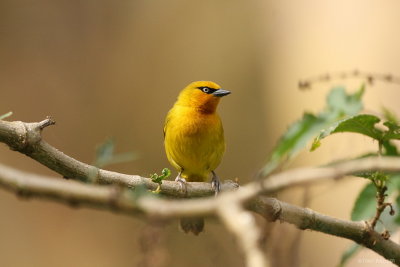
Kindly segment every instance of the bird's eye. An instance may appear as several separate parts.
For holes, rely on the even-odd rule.
[[[203,87],[202,90],[203,92],[208,94],[210,91],[211,90],[207,87]]]

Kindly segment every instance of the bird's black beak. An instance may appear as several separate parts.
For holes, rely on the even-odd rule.
[[[231,93],[230,91],[222,89],[219,89],[214,92],[212,94],[217,97],[222,97],[227,95]]]

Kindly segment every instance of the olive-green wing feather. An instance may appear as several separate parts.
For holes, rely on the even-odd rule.
[[[168,112],[165,122],[163,129],[163,135],[165,140],[165,137],[167,129],[168,122],[170,121],[170,113],[172,112]]]

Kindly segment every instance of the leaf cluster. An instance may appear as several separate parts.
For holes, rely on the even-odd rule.
[[[265,176],[272,172],[284,162],[290,159],[306,146],[310,140],[316,136],[320,131],[328,127],[341,120],[348,118],[357,114],[361,111],[363,107],[361,99],[364,93],[364,86],[363,86],[353,94],[346,93],[345,89],[341,87],[335,88],[331,91],[327,97],[327,104],[324,110],[317,114],[309,113],[305,113],[301,119],[291,125],[283,136],[279,140],[269,159],[267,164],[262,168],[262,174]]]
[[[167,178],[171,175],[171,171],[167,168],[165,168],[161,170],[161,175],[159,175],[156,173],[150,175],[150,177],[154,183],[157,183],[161,185],[163,180]]]
[[[387,120],[382,125],[387,129],[378,128],[377,125],[381,120],[380,118],[374,115],[366,114],[361,114],[340,121],[336,123],[330,127],[321,131],[321,133],[315,138],[311,147],[311,151],[313,151],[321,145],[320,141],[324,138],[335,133],[342,133],[346,132],[351,133],[358,133],[371,138],[377,141],[381,150],[382,146],[385,149],[384,154],[389,156],[398,155],[397,148],[390,142],[393,140],[400,140],[400,126],[396,122]]]
[[[159,175],[156,173],[150,175],[150,177],[153,182],[158,184],[158,187],[153,191],[152,192],[157,194],[159,193],[161,188],[160,187],[162,183],[162,181],[169,177],[171,174],[171,173],[170,169],[166,168],[163,168],[161,172],[161,175]]]
[[[400,156],[394,141],[400,140],[400,124],[395,114],[387,109],[383,109],[383,119],[375,115],[367,114],[359,114],[363,107],[361,99],[364,92],[364,86],[352,94],[347,93],[343,88],[333,88],[327,98],[326,108],[319,114],[305,113],[301,119],[291,125],[278,142],[262,172],[265,177],[286,161],[294,156],[312,140],[310,151],[314,151],[321,146],[321,141],[332,134],[341,133],[357,133],[369,138],[378,144],[377,151],[369,153],[359,157],[365,157],[373,155]],[[361,191],[355,201],[351,214],[351,219],[356,221],[363,220],[371,220],[378,227],[374,230],[383,231],[395,231],[400,226],[400,215],[394,212],[400,205],[400,173],[386,173],[374,171],[368,171],[361,173],[354,173],[355,176],[366,178],[370,181]],[[344,252],[340,263],[342,267],[361,247],[356,244]],[[393,203],[387,202],[388,198],[396,201]],[[390,207],[390,211],[385,207]]]

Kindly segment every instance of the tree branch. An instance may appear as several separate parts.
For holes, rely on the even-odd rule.
[[[303,90],[310,89],[315,83],[320,82],[328,82],[337,79],[360,78],[369,83],[367,84],[373,85],[376,81],[380,81],[397,84],[400,84],[400,77],[391,74],[366,72],[360,71],[356,69],[352,71],[344,71],[333,73],[328,73],[314,77],[299,81],[298,85],[299,89]]]
[[[146,195],[138,197],[128,189],[123,189],[114,185],[105,186],[84,184],[73,181],[60,180],[55,177],[47,177],[31,174],[8,167],[0,164],[0,186],[21,196],[27,198],[34,197],[52,200],[74,207],[84,206],[94,208],[106,209],[132,215],[142,214],[166,218],[188,216],[208,216],[218,214],[217,210],[223,208],[229,201],[235,197],[235,193],[242,192],[242,188],[236,191],[222,194],[216,198],[211,197],[199,199],[175,200],[157,198]],[[259,197],[247,204],[249,209],[261,215],[270,221],[278,220],[290,223],[301,229],[308,229],[352,240],[369,248],[396,264],[400,264],[400,246],[390,240],[386,240],[377,232],[372,229],[364,222],[355,222],[338,219],[323,215],[308,209],[295,206],[272,198]],[[223,215],[219,215],[224,221],[228,220],[231,224],[236,222],[236,217],[228,219]],[[241,229],[248,230],[247,226]],[[236,216],[236,211],[232,214]],[[228,227],[236,227],[231,225]]]
[[[272,198],[260,197],[250,204],[250,209],[260,214],[267,219],[271,221],[280,220],[294,225],[302,230],[308,229],[348,239],[369,248],[395,264],[400,266],[400,245],[386,238],[376,231],[366,222],[360,222],[348,221],[331,217],[326,215],[321,214],[310,209],[298,207]]]
[[[136,175],[128,175],[105,170],[83,163],[63,153],[46,142],[41,137],[41,131],[46,127],[55,123],[52,119],[48,118],[41,122],[35,123],[27,123],[19,121],[11,122],[0,120],[0,141],[6,144],[13,150],[18,151],[30,157],[56,172],[67,178],[75,179],[97,183],[110,184],[119,184],[132,188],[143,185],[152,190],[156,189],[159,184],[152,182],[150,178],[143,177]],[[178,197],[198,197],[202,196],[213,195],[214,191],[209,183],[188,183],[187,188],[187,192],[181,192],[180,184],[172,181],[163,181],[161,188],[161,193],[167,195]],[[222,190],[227,191],[237,189],[238,184],[228,181],[222,184]]]
[[[218,207],[217,212],[222,221],[227,227],[237,238],[242,249],[245,253],[246,261],[246,266],[259,267],[270,266],[270,264],[267,260],[260,246],[261,232],[255,221],[255,219],[253,215],[242,207],[242,203],[238,202],[232,195],[229,197],[221,196]]]
[[[331,165],[327,167],[311,168],[302,168],[294,169],[279,173],[268,177],[262,182],[263,188],[263,193],[273,193],[284,189],[290,187],[318,182],[335,179],[339,179],[345,176],[364,171],[375,171],[396,172],[400,172],[400,159],[396,157],[366,157],[368,158],[357,159]]]
[[[159,184],[153,182],[148,178],[135,175],[130,175],[104,170],[81,162],[63,153],[41,139],[41,130],[47,126],[55,124],[49,117],[41,122],[35,123],[25,123],[20,121],[10,122],[0,120],[0,141],[6,144],[12,149],[25,154],[65,177],[75,179],[97,183],[112,184],[119,184],[131,188],[144,185],[151,190],[155,190]],[[366,170],[379,170],[391,172],[400,171],[400,159],[392,157],[370,157],[365,159],[352,160],[327,167],[315,168],[303,168],[291,170],[272,175],[263,181],[251,185],[255,187],[254,193],[249,196],[250,198],[260,193],[272,193],[288,187],[320,181],[338,178],[358,172]],[[178,182],[164,180],[161,186],[161,194],[177,197],[195,197],[210,196],[214,194],[214,191],[209,183],[193,182],[187,184],[187,193],[182,191]],[[231,181],[226,181],[222,186],[222,191],[231,191],[238,188],[238,184]]]
[[[288,171],[273,175],[267,179],[249,183],[236,190],[239,186],[232,182],[224,183],[223,188],[225,192],[216,198],[210,197],[199,199],[175,200],[169,200],[152,197],[147,194],[139,197],[127,188],[133,188],[142,185],[153,191],[158,186],[151,179],[135,175],[129,175],[103,170],[78,161],[62,153],[41,139],[41,130],[45,127],[54,123],[50,118],[38,123],[8,122],[0,120],[0,142],[4,142],[11,148],[27,155],[66,177],[87,181],[114,185],[103,186],[62,180],[30,174],[0,165],[0,186],[27,198],[31,196],[50,199],[74,206],[78,205],[115,210],[125,213],[134,214],[142,213],[162,217],[203,216],[219,216],[231,232],[235,233],[247,257],[249,257],[250,247],[257,248],[258,231],[256,226],[250,237],[245,236],[247,228],[239,228],[232,224],[237,216],[248,218],[248,213],[242,209],[241,204],[247,204],[250,209],[273,221],[278,219],[295,225],[301,229],[309,229],[350,239],[371,249],[397,264],[400,264],[400,246],[390,240],[386,240],[366,223],[340,220],[282,202],[257,196],[263,193],[268,193],[280,190],[290,185],[297,185],[322,180],[337,178],[357,172],[369,170],[394,171],[400,171],[400,160],[396,158],[375,157],[349,161],[322,168],[306,168]],[[209,196],[214,193],[209,183],[188,183],[187,196],[182,193],[178,183],[170,181],[163,181],[161,188],[161,194],[178,197],[188,197]],[[256,249],[251,258],[259,258],[258,262],[263,262]],[[230,211],[225,211],[224,207],[233,200],[237,204],[228,205]],[[248,220],[246,225],[254,226],[252,220]]]

